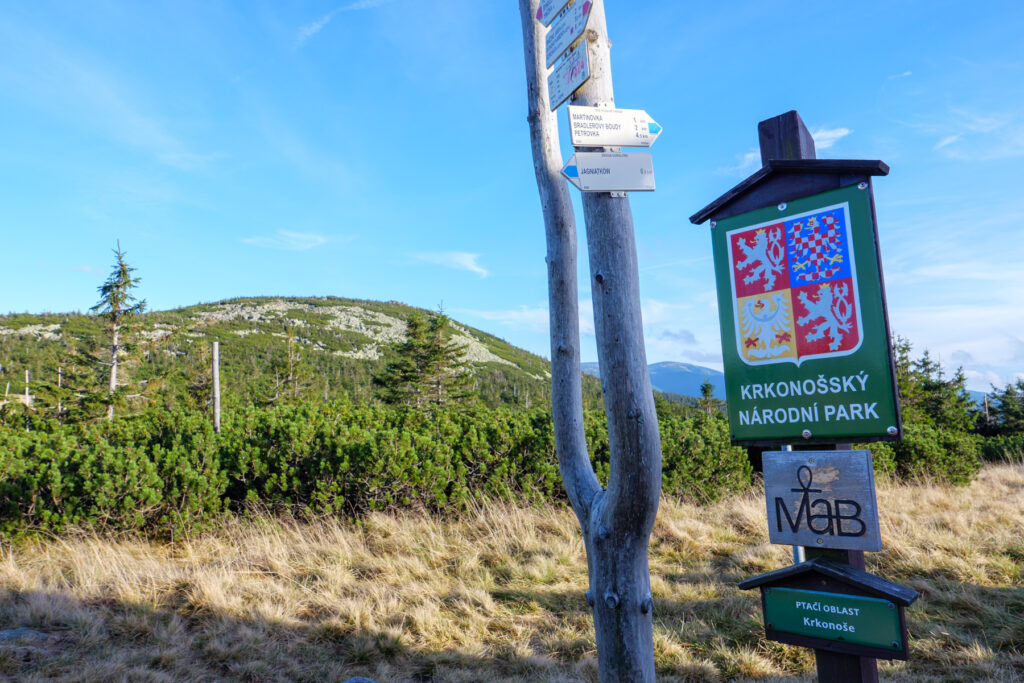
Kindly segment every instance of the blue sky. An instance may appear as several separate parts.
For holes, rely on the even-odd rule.
[[[530,154],[518,3],[511,0],[357,0],[353,2],[39,2],[0,5],[0,234],[6,272],[0,290],[0,312],[85,310],[95,302],[118,238],[143,279],[140,292],[156,310],[245,295],[329,295],[399,301],[436,310],[548,356],[543,227]],[[819,157],[884,159],[893,170],[876,182],[876,198],[892,328],[954,369],[962,365],[974,390],[1024,377],[1024,75],[1024,5],[1014,2],[882,2],[606,2],[617,106],[646,109],[666,129],[652,148],[658,191],[633,195],[648,359],[722,367],[708,228],[691,226],[687,217],[758,168],[756,122],[796,108],[816,137]],[[596,360],[586,270],[580,273],[584,360]],[[571,155],[562,111],[563,157]]]

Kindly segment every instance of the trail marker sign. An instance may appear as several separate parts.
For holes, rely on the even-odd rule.
[[[586,40],[573,49],[548,77],[548,91],[550,107],[552,111],[556,109],[590,78],[589,57]]]
[[[646,111],[633,109],[612,109],[569,105],[568,112],[572,145],[579,147],[651,147],[663,129],[652,119]]]
[[[583,192],[604,192],[655,191],[655,186],[652,159],[650,153],[614,153],[576,152],[562,169],[562,174],[575,186]]]
[[[592,6],[591,0],[580,0],[571,6],[548,30],[545,41],[546,53],[546,66],[550,67],[583,33],[589,19]]]

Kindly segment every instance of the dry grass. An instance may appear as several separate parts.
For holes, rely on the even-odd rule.
[[[231,524],[219,532],[168,545],[136,538],[106,539],[85,535],[21,542],[0,554],[0,628],[27,626],[61,637],[47,648],[0,648],[0,675],[19,680],[137,680],[141,681],[272,680],[336,681],[363,674],[381,681],[596,681],[593,634],[585,601],[585,555],[573,515],[565,508],[524,509],[491,504],[452,521],[417,515],[372,515],[360,527],[328,520],[300,523],[269,518]],[[1024,469],[1019,465],[989,466],[970,488],[951,490],[933,486],[879,486],[886,551],[870,556],[868,569],[921,591],[921,599],[909,611],[911,662],[880,664],[882,678],[898,680],[1018,680],[1024,677]],[[651,548],[656,656],[661,680],[812,679],[811,651],[763,641],[757,596],[734,588],[740,579],[790,563],[789,549],[767,544],[763,495],[756,492],[707,508],[663,501]]]

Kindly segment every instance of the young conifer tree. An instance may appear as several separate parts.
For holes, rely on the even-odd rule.
[[[709,417],[713,415],[716,409],[714,395],[714,387],[708,378],[705,379],[701,386],[701,398],[697,400],[698,405],[703,412]]]
[[[428,405],[442,405],[450,400],[465,397],[468,393],[466,388],[472,377],[460,346],[451,340],[450,319],[442,313],[435,313],[427,317],[417,313],[408,317],[406,339],[392,348],[392,356],[381,373],[374,378],[374,384],[378,389],[378,395],[385,403],[421,407]]]
[[[994,388],[990,395],[990,422],[984,425],[982,432],[1003,435],[1024,434],[1024,379],[1020,379],[1008,384],[1001,390]]]
[[[132,318],[145,310],[146,300],[137,300],[132,291],[142,279],[131,274],[136,270],[127,264],[125,252],[121,250],[119,240],[114,250],[115,260],[113,269],[107,280],[99,287],[100,301],[89,309],[107,318],[108,322],[111,342],[110,351],[110,369],[108,389],[107,421],[112,420],[114,415],[114,400],[118,385],[118,361],[121,350],[120,334],[123,328]]]

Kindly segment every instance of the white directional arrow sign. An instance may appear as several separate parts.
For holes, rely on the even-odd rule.
[[[644,152],[627,154],[623,153],[604,153],[576,152],[561,170],[564,176],[581,191],[591,192],[655,191],[655,184],[651,154]]]
[[[575,40],[581,36],[588,22],[592,5],[591,0],[578,0],[548,31],[546,37],[546,56],[548,68],[566,51]]]
[[[622,109],[610,109],[570,105],[568,109],[572,145],[579,147],[650,147],[661,133],[662,129],[644,110]]]
[[[541,22],[546,26],[550,25],[559,12],[568,4],[569,0],[541,0],[536,15],[536,19]]]

